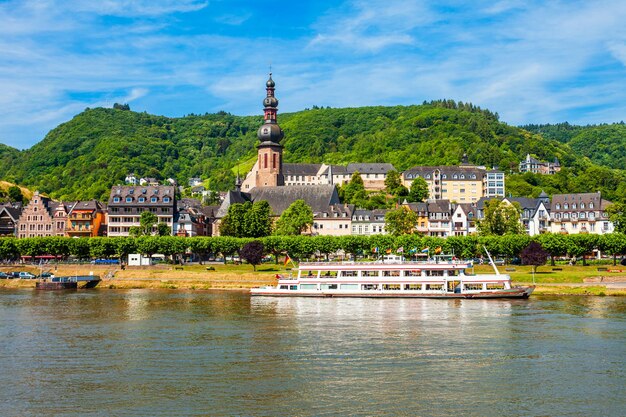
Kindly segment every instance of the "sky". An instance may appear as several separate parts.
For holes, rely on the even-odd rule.
[[[507,0],[498,1],[324,0],[273,0],[0,0],[0,142],[23,150],[42,140],[48,131],[89,107],[128,103],[133,110],[174,117],[224,110],[237,115],[262,114],[265,81],[271,65],[282,113],[318,106],[347,107],[374,105],[408,105],[441,98],[470,102],[499,113],[501,120],[512,125],[567,122],[578,124],[619,122],[626,118],[626,0],[563,1]]]

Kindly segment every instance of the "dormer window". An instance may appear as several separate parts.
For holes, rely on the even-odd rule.
[[[170,198],[168,197],[164,197],[163,200],[163,202],[168,203],[170,202]]]
[[[138,200],[139,203],[143,203],[145,202],[145,198],[143,197],[139,197]]]
[[[460,176],[460,179],[465,179],[465,177],[462,173]]]
[[[157,193],[158,195],[158,189],[154,189],[153,193],[156,195]]]
[[[569,208],[569,204],[565,203],[564,205],[564,209],[567,210]]]
[[[134,189],[130,189],[129,192],[129,194],[134,194]]]
[[[132,197],[126,197],[126,200],[124,200],[128,203],[130,203],[134,200],[133,199]]]
[[[120,198],[116,196],[116,197],[113,198],[113,202],[115,203],[119,203],[120,202]]]
[[[572,209],[576,209],[577,208],[577,204],[575,203],[572,204]]]
[[[472,174],[471,177],[472,179],[476,179],[476,175],[474,174]]]
[[[156,203],[158,201],[157,197],[152,197],[151,200],[152,203]]]
[[[561,207],[560,204],[556,204],[556,209],[559,210],[560,210]]]
[[[424,177],[427,179],[430,179],[430,174],[428,174]]]
[[[594,208],[594,206],[593,202],[590,202],[589,204],[589,208],[592,209]]]
[[[142,193],[145,194],[147,193],[147,189],[142,189]]]
[[[447,175],[446,174],[442,174],[441,178],[442,176],[442,179],[447,179]]]
[[[458,175],[456,174],[454,174],[453,177],[453,179],[458,179]]]
[[[406,177],[408,179],[412,179],[413,178],[412,174],[407,174]]]
[[[581,209],[584,209],[585,207],[585,203],[581,203],[580,206]]]

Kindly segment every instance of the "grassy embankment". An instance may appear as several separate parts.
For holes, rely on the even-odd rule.
[[[128,267],[123,271],[117,266],[87,265],[60,265],[43,269],[54,273],[58,276],[69,275],[88,275],[92,272],[103,278],[98,288],[127,289],[145,288],[152,289],[181,289],[194,290],[217,289],[246,289],[258,286],[274,284],[276,274],[288,273],[288,269],[284,268],[282,264],[268,264],[260,265],[255,273],[251,265],[212,264],[210,265],[190,265],[178,268],[168,265],[159,265],[148,267]],[[626,288],[620,289],[605,288],[607,283],[618,281],[626,282],[626,268],[621,272],[598,271],[598,266],[558,266],[561,270],[554,270],[550,265],[539,267],[535,277],[536,289],[535,294],[617,295],[626,295]],[[507,273],[511,275],[514,284],[529,284],[533,282],[531,267],[526,266],[500,267],[501,273]],[[36,280],[2,279],[0,283],[0,288],[34,288]],[[31,266],[0,267],[0,271],[28,271],[38,275],[39,269]],[[475,268],[475,273],[492,273],[491,267],[483,265]],[[609,270],[621,268],[606,265]],[[207,270],[210,266],[215,270]]]

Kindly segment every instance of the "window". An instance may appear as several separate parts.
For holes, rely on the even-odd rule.
[[[592,209],[594,208],[594,206],[593,202],[590,202],[589,204],[589,208]]]
[[[114,197],[113,201],[114,203],[118,203],[120,202],[120,198],[118,197]]]
[[[556,205],[556,209],[559,210],[560,210],[561,207],[560,204],[557,203]]]
[[[126,201],[127,203],[131,203],[133,201],[132,197],[126,197]]]
[[[158,198],[156,197],[152,197],[151,200],[152,203],[156,203],[158,200]]]
[[[145,198],[143,197],[139,197],[138,200],[139,203],[143,203],[145,202]]]
[[[170,198],[168,197],[164,197],[163,200],[163,202],[168,203],[170,202]]]

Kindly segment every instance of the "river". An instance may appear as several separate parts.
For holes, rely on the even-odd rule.
[[[142,290],[89,290],[73,292],[41,292],[29,290],[0,290],[0,414],[8,416],[48,415],[155,416],[221,415],[270,416],[369,416],[399,415],[448,416],[620,416],[626,411],[626,299],[617,297],[533,297],[529,300],[319,299],[250,297],[244,292],[189,292]]]

